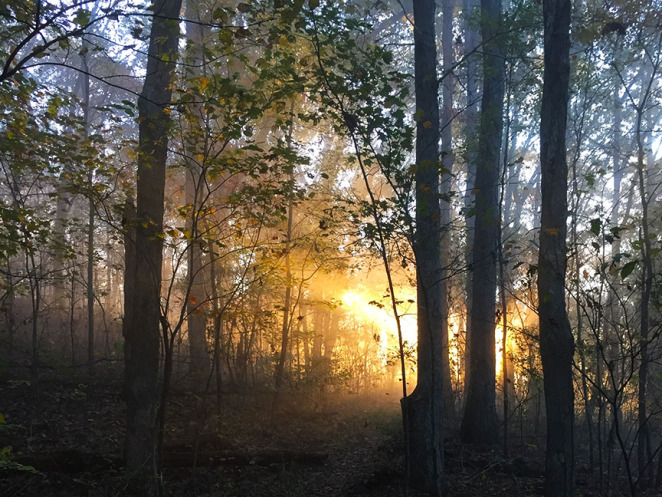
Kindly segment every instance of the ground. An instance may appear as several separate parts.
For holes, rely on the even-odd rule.
[[[265,496],[418,496],[414,491],[405,492],[405,478],[400,411],[398,393],[376,392],[369,395],[295,391],[284,393],[275,401],[272,393],[231,393],[224,396],[218,412],[215,397],[207,398],[176,384],[169,409],[164,474],[165,495],[174,496]],[[37,398],[29,382],[15,379],[0,381],[0,410],[7,424],[0,425],[0,449],[5,448],[0,456],[0,496],[78,496],[121,496],[131,494],[121,464],[124,412],[119,381],[110,379],[64,379],[55,377],[41,380]],[[513,459],[504,459],[498,448],[484,451],[463,447],[450,438],[446,451],[446,495],[454,497],[471,496],[525,496],[542,495],[542,467],[539,451],[526,454],[520,449]]]

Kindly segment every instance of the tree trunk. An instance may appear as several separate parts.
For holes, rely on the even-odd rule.
[[[415,54],[415,86],[417,117],[416,152],[416,232],[414,236],[414,250],[417,266],[418,363],[418,383],[413,393],[402,401],[409,443],[408,466],[409,484],[418,490],[440,495],[443,475],[443,386],[441,323],[441,260],[439,186],[439,125],[438,86],[436,70],[435,5],[433,0],[414,0],[413,5],[415,23],[414,32]]]
[[[192,125],[184,139],[186,150],[186,177],[185,181],[186,201],[191,210],[186,222],[188,230],[191,234],[188,249],[188,281],[190,293],[187,303],[187,325],[190,359],[189,369],[196,383],[208,376],[210,366],[206,332],[207,324],[207,317],[203,310],[202,304],[208,297],[205,291],[205,277],[206,269],[204,265],[202,248],[204,241],[200,239],[200,229],[202,206],[202,188],[205,171],[204,158],[206,154],[203,129],[205,118],[205,114],[202,104],[194,103],[187,109],[193,114]],[[207,29],[204,24],[197,0],[189,0],[186,4],[186,35],[192,46],[191,69],[193,77],[203,77],[205,68],[204,41]],[[196,159],[200,156],[204,157],[202,161]]]
[[[289,177],[290,182],[289,187],[290,189],[288,197],[288,216],[286,232],[285,257],[286,284],[283,308],[283,319],[281,333],[281,349],[275,373],[275,386],[277,392],[281,389],[284,372],[284,368],[289,348],[289,333],[291,326],[290,320],[291,318],[292,276],[291,265],[291,255],[293,218],[294,196],[294,172],[292,168]],[[292,124],[289,130],[287,141],[289,147],[291,142]]]
[[[467,269],[466,274],[466,321],[464,329],[467,330],[464,360],[464,383],[465,393],[468,389],[469,373],[469,358],[471,353],[470,338],[468,332],[471,326],[472,297],[471,293],[473,274],[471,270],[472,264],[472,250],[474,237],[475,219],[472,212],[474,204],[474,189],[476,169],[476,146],[477,136],[479,99],[480,95],[479,60],[476,50],[480,42],[480,33],[474,28],[473,17],[478,9],[477,0],[464,0],[465,31],[465,50],[467,79],[466,88],[466,108],[464,112],[465,122],[465,137],[467,154],[466,189],[464,197],[466,240],[464,257]]]
[[[173,76],[179,33],[178,21],[182,0],[156,0],[154,10],[145,80],[142,92],[138,100],[139,116],[139,133],[137,195],[137,210],[134,226],[135,238],[127,243],[128,256],[134,255],[134,261],[127,260],[125,288],[129,290],[125,296],[125,318],[123,331],[125,340],[125,392],[127,407],[127,428],[124,452],[127,469],[141,480],[157,479],[159,467],[156,423],[160,341],[159,327],[161,316],[160,294],[162,261],[164,196],[169,117],[166,111],[172,95],[171,81]]]
[[[86,291],[88,322],[88,333],[87,346],[88,374],[95,375],[95,359],[94,355],[95,345],[95,322],[94,301],[95,297],[94,288],[94,240],[95,218],[95,206],[93,194],[93,188],[94,172],[91,167],[88,173],[89,199],[88,197],[87,257],[87,287]],[[83,110],[84,130],[86,140],[89,133],[90,119],[90,72],[88,60],[89,42],[83,39],[81,54],[81,64],[83,71],[81,75],[82,104]]]
[[[639,369],[638,396],[637,460],[640,486],[646,490],[652,478],[651,444],[648,413],[647,387],[650,357],[649,345],[650,321],[649,323],[650,305],[654,275],[652,261],[652,249],[649,220],[649,210],[650,196],[647,190],[647,174],[644,159],[644,148],[641,129],[642,123],[644,98],[642,103],[637,109],[637,118],[635,130],[637,149],[637,180],[642,211],[641,226],[639,232],[639,239],[642,262],[642,270],[641,277],[642,291],[640,307],[640,332],[641,338],[640,347],[641,353]]]
[[[505,65],[499,32],[501,11],[501,0],[481,0],[481,33],[484,40],[483,73],[483,90],[475,189],[475,229],[472,262],[472,273],[481,277],[472,279],[472,307],[468,341],[471,345],[469,360],[469,374],[465,408],[461,429],[462,442],[484,445],[496,444],[498,440],[498,425],[495,400],[495,334],[497,249],[499,225],[499,183],[500,155],[503,125],[503,108],[505,77]]]
[[[443,67],[441,123],[441,222],[442,233],[441,242],[441,263],[442,271],[441,294],[441,311],[442,319],[441,326],[444,408],[445,419],[452,421],[454,417],[453,395],[451,381],[449,347],[449,326],[450,284],[448,268],[450,264],[450,235],[452,216],[451,196],[452,176],[454,157],[452,151],[453,93],[455,85],[455,77],[452,73],[454,45],[453,40],[453,17],[455,5],[454,0],[442,0],[442,45]]]
[[[547,417],[547,434],[545,496],[574,496],[574,394],[572,372],[574,343],[565,303],[567,193],[566,131],[569,75],[569,30],[571,5],[569,0],[543,0],[544,26],[544,72],[540,135],[542,196],[538,288],[540,332],[540,347],[544,378],[545,402]]]

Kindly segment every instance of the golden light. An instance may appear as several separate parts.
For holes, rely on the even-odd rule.
[[[518,355],[518,347],[516,343],[515,335],[520,334],[527,325],[530,318],[529,314],[524,312],[516,306],[509,310],[507,317],[507,335],[506,339],[507,373],[511,382],[517,383],[519,375],[521,377],[521,371],[516,371],[517,367],[513,358]],[[502,388],[503,382],[503,322],[501,319],[495,327],[496,361],[496,379],[498,388]]]
[[[341,296],[342,307],[346,314],[364,327],[371,330],[373,338],[380,348],[380,355],[383,359],[385,367],[387,359],[398,352],[397,326],[390,299],[385,293],[379,294],[374,291],[363,286],[355,286],[354,288],[344,291]],[[415,346],[417,341],[417,327],[415,297],[415,289],[407,288],[397,288],[396,297],[398,301],[402,302],[398,307],[403,338],[407,346]]]

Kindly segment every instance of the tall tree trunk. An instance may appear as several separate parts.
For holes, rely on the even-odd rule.
[[[569,78],[569,31],[571,7],[570,0],[543,0],[544,28],[544,72],[540,135],[542,199],[539,260],[538,296],[540,331],[540,349],[544,378],[545,402],[547,417],[547,435],[545,493],[546,497],[574,495],[574,392],[572,373],[574,343],[565,303],[567,191],[566,131]]]
[[[641,275],[642,291],[640,306],[640,333],[641,337],[640,348],[641,352],[639,369],[638,396],[637,460],[640,486],[643,490],[647,488],[652,478],[652,464],[647,392],[650,355],[649,347],[650,321],[649,322],[651,296],[654,276],[651,251],[652,247],[650,235],[649,214],[649,204],[651,198],[647,190],[647,173],[644,158],[645,154],[641,128],[644,108],[642,103],[637,109],[635,132],[637,147],[637,183],[642,211],[641,226],[639,232],[640,251],[642,260],[642,271]]]
[[[513,75],[513,69],[511,64],[508,71],[508,90],[506,99],[504,143],[503,164],[501,172],[501,186],[499,192],[499,216],[501,224],[498,234],[497,248],[498,252],[498,269],[499,291],[500,314],[502,329],[502,345],[501,349],[502,371],[503,425],[503,454],[506,459],[509,454],[509,399],[509,369],[507,348],[508,336],[508,301],[506,295],[506,278],[505,274],[506,258],[504,251],[504,241],[509,239],[509,228],[511,203],[510,188],[509,167],[511,136],[511,103]]]
[[[454,159],[452,147],[453,97],[453,92],[455,85],[455,76],[452,71],[454,61],[453,54],[454,50],[453,35],[453,17],[455,6],[455,0],[442,0],[442,46],[443,68],[441,121],[441,220],[442,233],[441,240],[441,263],[442,271],[441,294],[441,311],[442,319],[441,326],[444,408],[444,414],[446,419],[452,422],[454,417],[453,395],[451,381],[449,347],[449,328],[450,284],[449,275],[452,210],[451,197],[452,176]]]
[[[294,191],[295,186],[294,165],[292,165],[289,174],[288,214],[285,245],[284,251],[285,255],[286,284],[283,309],[283,317],[281,333],[281,349],[275,373],[275,380],[276,392],[278,393],[282,385],[285,364],[289,348],[289,334],[291,326],[292,275],[291,266],[292,233],[293,225]],[[288,148],[291,147],[292,135],[294,123],[293,108],[293,101],[290,108],[291,119],[286,140]]]
[[[95,372],[95,360],[94,353],[95,345],[94,341],[95,337],[95,321],[94,302],[95,298],[94,287],[94,240],[95,218],[95,206],[93,194],[93,188],[94,172],[91,166],[88,175],[88,185],[89,189],[88,196],[87,257],[87,287],[86,291],[88,322],[87,353],[88,373],[93,376]],[[86,140],[89,133],[90,121],[90,73],[88,57],[90,46],[88,40],[83,40],[81,54],[81,66],[83,70],[81,74],[81,86],[84,127],[84,135]]]
[[[414,236],[414,249],[417,266],[418,363],[418,383],[413,393],[403,401],[404,416],[409,443],[408,466],[409,484],[418,489],[440,496],[443,473],[443,378],[441,328],[441,262],[439,186],[439,125],[438,86],[436,70],[435,5],[433,0],[414,0],[415,86],[417,117],[416,152],[416,232]]]
[[[124,287],[131,290],[125,295],[125,318],[123,332],[125,340],[125,394],[127,406],[127,428],[124,451],[126,468],[142,480],[157,479],[159,468],[156,417],[157,412],[161,307],[160,298],[162,262],[164,197],[169,117],[167,110],[172,94],[172,83],[179,35],[179,17],[182,0],[157,0],[153,5],[154,12],[151,31],[145,80],[142,92],[138,100],[139,116],[139,144],[137,160],[138,173],[137,184],[137,205],[135,225],[135,239],[128,241],[136,260],[128,267]]]
[[[207,317],[201,306],[208,298],[205,288],[205,275],[208,271],[203,262],[203,242],[200,238],[200,231],[203,189],[205,171],[204,158],[206,154],[204,133],[205,113],[202,104],[194,103],[187,109],[193,114],[192,125],[184,139],[186,150],[186,176],[185,183],[186,201],[190,208],[190,214],[186,219],[187,228],[191,234],[188,249],[188,281],[190,292],[187,304],[187,326],[190,358],[189,369],[197,383],[208,376],[210,366],[206,332],[207,324]],[[206,62],[204,52],[205,36],[208,30],[204,23],[198,0],[187,0],[186,5],[186,35],[192,46],[191,69],[193,77],[201,77],[205,75]],[[201,155],[204,160],[197,160]]]
[[[613,66],[636,113],[635,134],[637,157],[635,179],[642,211],[641,226],[639,230],[639,241],[642,266],[641,276],[640,329],[640,356],[638,390],[638,416],[637,449],[638,479],[641,488],[646,489],[653,479],[652,455],[650,425],[648,410],[648,379],[650,363],[650,308],[654,275],[649,206],[652,200],[654,189],[651,188],[653,171],[646,170],[646,154],[642,128],[644,113],[646,112],[655,82],[659,80],[658,73],[662,59],[648,56],[644,61],[649,61],[653,64],[650,70],[643,64],[638,74],[641,85],[638,99],[634,98],[631,85],[626,84],[623,75],[616,65]],[[662,41],[662,34],[658,39],[658,52]]]
[[[501,23],[501,0],[481,0],[481,34],[484,41],[483,70],[483,90],[476,178],[475,185],[475,229],[472,260],[472,272],[481,276],[473,279],[471,288],[472,300],[471,320],[468,339],[470,346],[468,385],[461,434],[463,442],[485,445],[497,444],[498,438],[498,424],[495,400],[495,334],[497,249],[499,225],[499,176],[503,121],[503,106],[505,82],[505,64],[499,31]]]
[[[473,18],[477,13],[479,3],[475,0],[464,0],[465,34],[465,48],[467,80],[466,84],[465,137],[467,154],[466,189],[464,197],[466,237],[465,251],[466,277],[466,321],[465,325],[466,335],[464,374],[465,403],[469,384],[469,359],[471,352],[470,337],[468,331],[471,327],[472,296],[471,292],[473,276],[472,268],[472,252],[475,224],[475,218],[472,212],[474,204],[474,189],[476,170],[478,114],[480,91],[480,61],[476,50],[480,43],[480,33],[474,27]]]
[[[293,171],[290,175],[291,188],[288,203],[288,217],[286,235],[285,258],[286,284],[283,308],[283,318],[281,332],[281,348],[278,362],[275,374],[275,384],[277,391],[281,388],[283,379],[284,369],[289,347],[289,333],[291,325],[290,321],[292,289],[291,254],[290,255],[292,236],[293,212],[293,198],[294,178]]]
[[[216,413],[220,415],[222,403],[222,360],[221,353],[222,343],[223,321],[222,312],[224,308],[221,305],[219,293],[219,289],[221,285],[221,276],[220,265],[215,250],[215,245],[212,240],[208,240],[208,249],[210,256],[210,278],[213,319],[213,368],[215,376],[216,388]]]

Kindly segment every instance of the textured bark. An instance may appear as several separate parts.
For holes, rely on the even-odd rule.
[[[417,129],[416,142],[416,232],[414,236],[414,248],[417,266],[418,361],[418,383],[413,393],[403,401],[409,445],[408,464],[409,483],[413,488],[440,495],[443,472],[443,438],[442,434],[443,408],[443,384],[441,327],[441,260],[439,186],[439,125],[438,86],[436,69],[435,20],[435,6],[433,0],[414,0],[415,82]]]
[[[544,74],[540,137],[541,159],[541,188],[542,196],[538,287],[540,331],[540,347],[544,378],[545,400],[547,419],[547,438],[545,484],[545,496],[574,496],[574,393],[572,377],[572,367],[574,343],[565,303],[567,194],[566,130],[569,75],[569,28],[571,7],[570,0],[544,0]]]
[[[498,0],[481,0],[481,33],[484,40],[483,61],[483,89],[475,187],[475,224],[472,260],[472,271],[474,275],[471,286],[472,306],[468,341],[470,345],[468,386],[466,392],[466,400],[461,432],[463,442],[484,445],[492,445],[498,443],[498,422],[496,413],[495,378],[495,335],[497,246],[499,228],[499,183],[500,155],[503,125],[503,111],[505,67],[499,32],[502,3]]]
[[[136,221],[133,227],[135,238],[127,242],[127,249],[135,255],[135,260],[131,265],[127,264],[124,326],[125,350],[125,394],[127,406],[127,429],[124,454],[127,470],[139,476],[156,478],[158,470],[158,454],[156,422],[160,340],[159,328],[161,315],[160,300],[165,175],[167,152],[168,115],[165,111],[171,99],[171,81],[174,70],[179,30],[178,21],[182,0],[160,0],[155,2],[144,87],[138,100],[139,116],[139,135]]]

